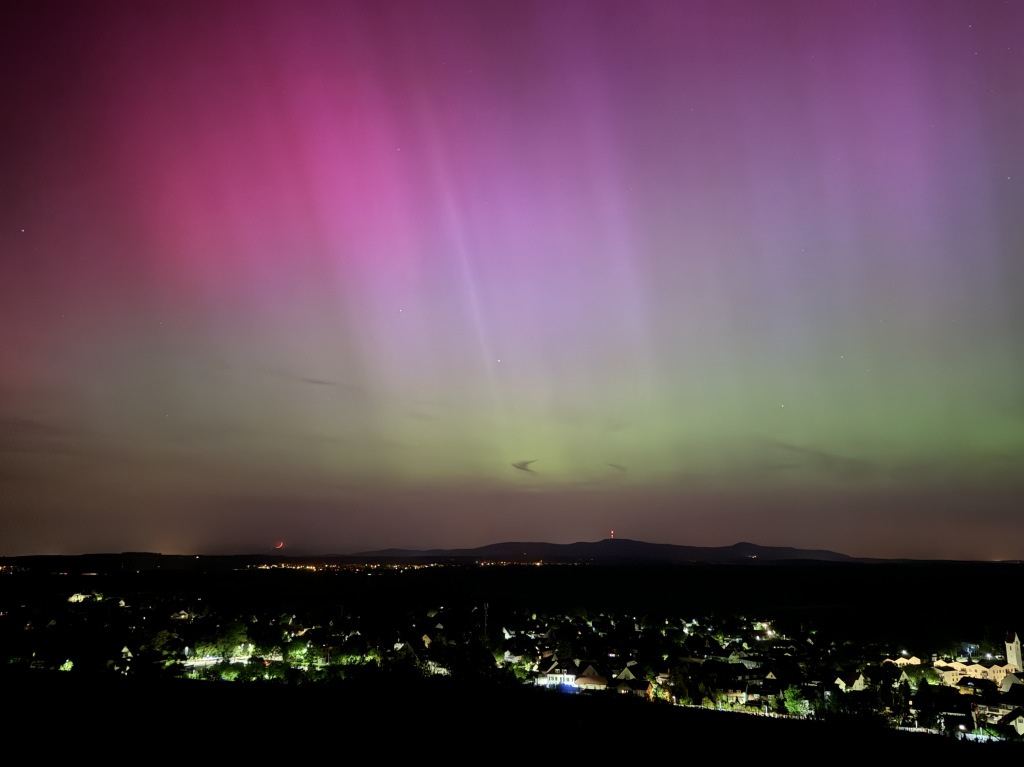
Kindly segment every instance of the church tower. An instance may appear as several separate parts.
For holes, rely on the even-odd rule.
[[[1018,674],[1024,671],[1024,661],[1022,661],[1022,652],[1021,641],[1017,632],[1008,632],[1006,640],[1006,664],[1014,666]]]

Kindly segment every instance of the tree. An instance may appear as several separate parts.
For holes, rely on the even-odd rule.
[[[196,643],[196,652],[201,656],[210,656],[228,660],[239,652],[242,645],[247,643],[248,639],[245,625],[238,620],[208,628],[206,633]]]
[[[690,690],[691,679],[684,668],[680,666],[676,666],[670,669],[668,683],[672,695],[680,705],[691,705],[693,701]]]
[[[705,680],[697,683],[694,699],[700,705],[709,708],[714,708],[721,707],[725,701],[725,695],[715,684],[712,680]]]
[[[782,701],[784,710],[788,715],[798,717],[806,717],[810,712],[810,705],[801,688],[795,685],[790,685],[782,692]]]

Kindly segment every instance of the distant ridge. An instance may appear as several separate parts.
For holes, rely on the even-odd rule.
[[[600,541],[559,544],[539,542],[511,542],[497,543],[469,549],[439,549],[425,550],[395,549],[361,552],[353,555],[385,559],[438,559],[467,558],[514,562],[544,561],[549,562],[618,562],[692,564],[727,564],[788,561],[851,562],[864,561],[839,553],[826,550],[808,550],[789,547],[769,547],[743,542],[724,547],[701,547],[651,543],[627,539],[605,539]]]

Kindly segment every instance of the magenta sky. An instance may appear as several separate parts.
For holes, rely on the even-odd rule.
[[[973,1],[527,2],[209,2],[24,2],[0,19],[0,555],[134,549],[179,552],[263,550],[283,539],[291,551],[342,552],[381,547],[457,547],[514,539],[566,542],[617,536],[701,546],[752,542],[832,549],[863,556],[1024,558],[1024,2]]]

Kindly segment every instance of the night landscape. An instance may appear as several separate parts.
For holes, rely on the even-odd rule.
[[[278,734],[237,748],[296,755],[292,734],[378,738],[409,754],[550,756],[593,747],[643,758],[689,754],[711,742],[718,759],[743,758],[749,744],[825,759],[844,752],[1018,754],[1024,734],[1021,578],[1024,542],[1024,3],[995,0],[719,0],[425,0],[15,2],[0,13],[0,684],[28,728],[39,722],[201,744],[235,732]]]

